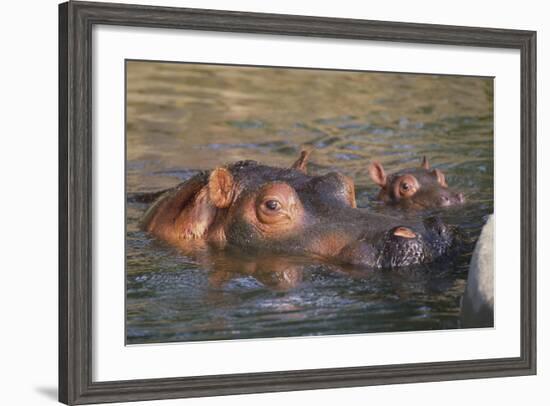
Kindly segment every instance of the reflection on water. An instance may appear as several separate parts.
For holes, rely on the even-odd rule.
[[[482,78],[288,69],[255,68],[165,63],[127,62],[127,193],[152,192],[171,187],[201,171],[238,160],[253,159],[273,166],[288,166],[298,155],[302,145],[314,149],[308,169],[314,176],[336,170],[355,179],[358,205],[378,212],[389,211],[373,200],[378,188],[368,177],[367,165],[373,159],[379,160],[388,171],[419,165],[421,156],[426,154],[433,166],[444,171],[449,185],[464,192],[469,202],[464,207],[437,211],[446,222],[459,226],[465,234],[464,252],[451,262],[411,269],[373,272],[318,263],[302,258],[251,258],[201,249],[186,253],[162,243],[139,230],[137,224],[147,205],[129,199],[127,203],[127,340],[128,344],[161,342],[458,328],[459,306],[472,250],[486,216],[493,211],[493,79]]]

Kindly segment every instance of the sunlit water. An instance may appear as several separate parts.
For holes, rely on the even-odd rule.
[[[444,171],[449,185],[464,192],[469,202],[461,208],[436,211],[447,223],[459,226],[464,236],[463,251],[449,262],[412,269],[373,272],[318,263],[302,258],[250,258],[218,252],[184,253],[140,231],[137,224],[148,205],[127,200],[127,340],[129,344],[162,342],[443,329],[459,328],[459,306],[473,246],[487,215],[493,211],[493,88],[491,79],[461,77],[233,67],[129,62],[127,68],[127,196],[170,188],[200,171],[247,158],[275,166],[290,166],[303,146],[314,149],[308,171],[315,176],[336,170],[355,179],[358,206],[380,212],[386,210],[374,200],[378,189],[368,177],[367,164],[375,158],[389,171],[419,165],[421,156],[426,154],[433,166]]]

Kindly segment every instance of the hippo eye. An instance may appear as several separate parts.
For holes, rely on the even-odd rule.
[[[266,208],[272,211],[276,211],[280,209],[280,203],[276,200],[267,200],[264,204]]]
[[[394,183],[394,187],[393,191],[394,195],[397,199],[404,198],[409,198],[415,194],[419,187],[418,182],[415,177],[409,174],[406,174],[401,177]]]

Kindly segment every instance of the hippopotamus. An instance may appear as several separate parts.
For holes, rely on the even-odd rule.
[[[304,256],[329,262],[371,268],[391,268],[428,263],[447,254],[455,238],[452,228],[435,217],[424,219],[406,219],[372,213],[368,209],[356,208],[354,180],[336,171],[314,177],[307,172],[308,151],[303,151],[295,163],[287,168],[273,167],[249,160],[241,161],[201,172],[184,182],[162,194],[145,213],[142,223],[143,229],[160,239],[177,246],[200,243],[215,248],[236,250],[240,252],[275,255]]]
[[[385,204],[410,209],[424,209],[440,207],[446,207],[461,204],[465,202],[465,198],[463,193],[454,191],[448,188],[444,173],[439,169],[431,169],[427,159],[424,155],[420,166],[415,168],[409,168],[387,175],[383,167],[379,162],[375,161],[370,164],[368,170],[371,178],[380,188],[377,199],[385,203]]]

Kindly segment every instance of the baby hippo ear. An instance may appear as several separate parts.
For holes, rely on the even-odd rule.
[[[234,192],[234,180],[230,171],[225,168],[217,168],[211,172],[208,184],[208,192],[210,200],[217,208],[228,208],[232,201]]]
[[[382,165],[379,162],[375,161],[370,164],[368,168],[369,174],[372,180],[378,185],[382,188],[386,186],[387,181],[387,177],[384,170]]]
[[[431,169],[430,168],[429,162],[428,161],[426,157],[427,156],[423,156],[422,160],[421,167],[427,170]]]
[[[445,177],[444,173],[440,170],[439,169],[435,169],[431,172],[436,176],[438,182],[442,187],[447,188],[448,186]]]
[[[307,150],[302,150],[300,156],[297,161],[295,161],[293,165],[290,168],[295,169],[305,174],[307,174],[307,162],[309,157],[311,153],[311,151]]]

